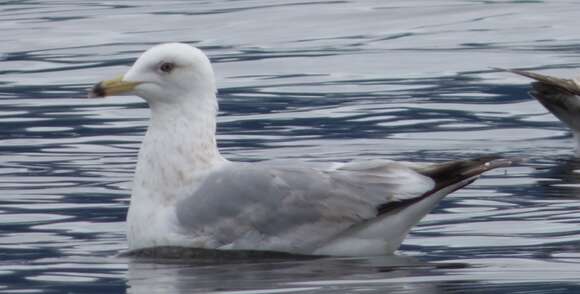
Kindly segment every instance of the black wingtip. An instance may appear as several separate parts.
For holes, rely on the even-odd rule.
[[[519,158],[508,158],[495,155],[491,155],[468,160],[460,160],[431,165],[426,167],[416,168],[417,172],[432,179],[435,183],[434,188],[424,194],[420,197],[385,204],[378,207],[378,214],[383,214],[390,211],[403,208],[418,202],[428,197],[445,188],[457,185],[450,193],[463,187],[468,185],[476,180],[478,176],[485,172],[498,168],[503,168],[521,164],[526,160]]]
[[[436,184],[434,190],[438,190],[472,177],[477,176],[485,172],[493,169],[512,166],[523,161],[521,159],[509,158],[493,155],[467,160],[461,160],[448,162],[440,164],[436,164],[417,171],[420,173],[433,179]]]
[[[536,81],[535,83],[539,83],[552,88],[552,91],[558,91],[561,93],[572,95],[580,95],[580,86],[575,80],[550,76],[529,71],[516,69],[512,69],[494,68],[494,69],[508,72],[512,73],[532,79]]]

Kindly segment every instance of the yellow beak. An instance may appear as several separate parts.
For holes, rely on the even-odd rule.
[[[89,91],[88,98],[97,98],[109,96],[119,95],[129,93],[134,90],[134,89],[140,82],[127,81],[123,81],[123,75],[111,80],[105,80],[98,83]]]

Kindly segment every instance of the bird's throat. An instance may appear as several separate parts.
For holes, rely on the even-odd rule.
[[[141,147],[134,182],[132,198],[139,197],[152,197],[161,202],[173,202],[179,192],[186,188],[197,185],[211,171],[225,161],[218,151],[215,137],[216,123],[215,109],[193,109],[189,107],[172,107],[168,108],[152,107],[151,123]]]

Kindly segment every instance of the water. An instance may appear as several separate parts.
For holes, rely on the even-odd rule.
[[[68,1],[3,1],[0,9],[0,293],[355,293],[570,293],[580,291],[580,201],[580,161],[574,159],[573,141],[569,131],[526,94],[527,80],[491,69],[495,67],[540,69],[547,73],[571,77],[580,66],[578,2],[572,1],[298,1]],[[147,122],[148,111],[144,103],[136,97],[119,97],[102,100],[83,100],[85,89],[97,81],[123,73],[138,54],[152,45],[172,41],[186,41],[205,50],[214,63],[220,89],[219,142],[227,158],[242,160],[278,159],[343,160],[354,158],[385,158],[414,161],[440,161],[496,153],[529,158],[528,166],[490,172],[477,182],[447,198],[410,233],[397,255],[389,257],[270,260],[200,260],[192,262],[164,262],[115,256],[125,249],[124,220],[136,156]]]

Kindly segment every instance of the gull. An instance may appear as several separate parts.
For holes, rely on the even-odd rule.
[[[537,100],[548,110],[572,130],[576,143],[576,154],[580,156],[580,87],[579,80],[575,79],[569,79],[554,77],[533,72],[515,69],[506,69],[498,68],[496,69],[509,72],[535,80],[532,84],[532,90],[528,93]]]
[[[259,162],[237,162],[224,159],[216,145],[217,90],[213,70],[209,60],[201,50],[183,43],[168,43],[155,46],[142,54],[125,74],[115,79],[99,82],[90,91],[89,98],[131,94],[143,97],[151,111],[150,123],[139,152],[127,219],[127,237],[130,251],[167,246],[171,247],[289,253],[294,254],[351,256],[388,255],[397,250],[412,227],[448,194],[474,181],[482,173],[492,169],[511,165],[513,161],[495,156],[431,164],[397,162],[384,159],[330,163],[284,162],[267,161]]]

